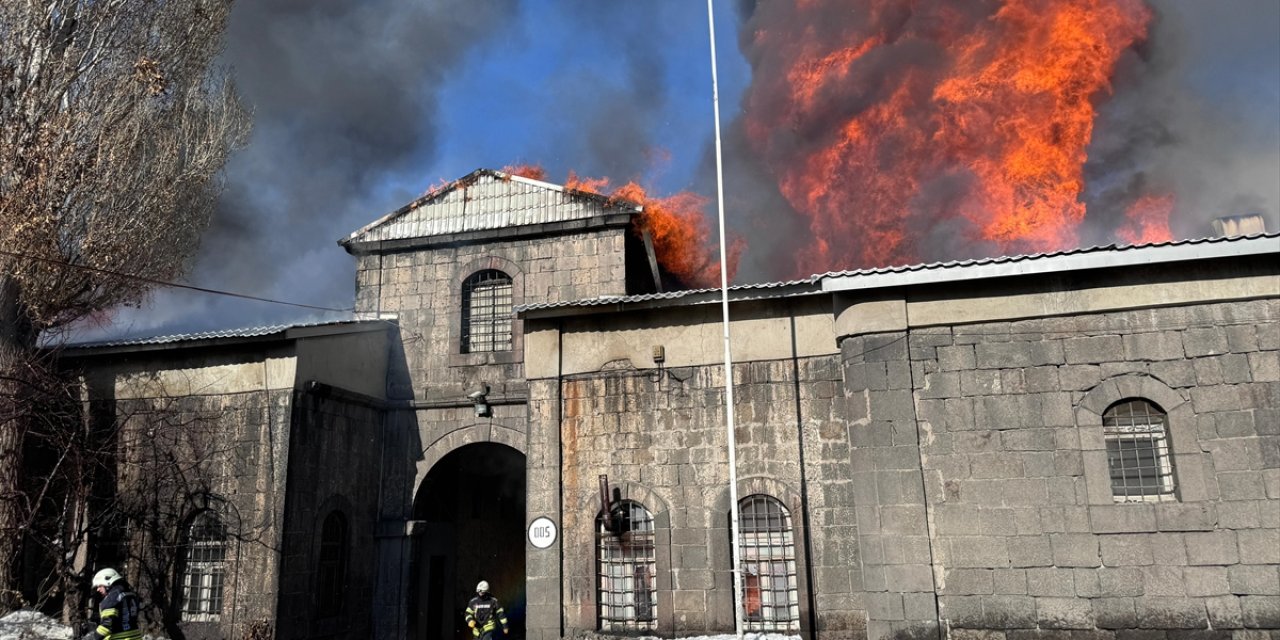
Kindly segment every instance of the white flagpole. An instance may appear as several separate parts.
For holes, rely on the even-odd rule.
[[[741,570],[741,556],[739,532],[739,507],[737,493],[734,398],[731,352],[727,274],[727,250],[724,207],[723,171],[714,16],[712,0],[707,0],[715,132],[715,150],[717,174],[717,198],[719,233],[722,320],[724,348],[724,370],[728,448],[731,545],[732,550],[735,621],[735,632],[741,639],[744,629],[743,610],[744,606]]]

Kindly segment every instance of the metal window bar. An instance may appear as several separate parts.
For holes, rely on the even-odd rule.
[[[318,617],[323,618],[332,618],[341,614],[342,595],[344,586],[347,544],[347,532],[346,521],[340,513],[332,512],[327,516],[322,528],[321,543],[317,576],[318,588]]]
[[[799,608],[798,583],[793,531],[789,514],[779,500],[765,495],[753,495],[740,500],[740,550],[744,586],[742,600],[745,630],[767,632],[799,632]]]
[[[222,609],[226,568],[226,529],[219,520],[210,513],[198,515],[189,528],[183,576],[183,619],[189,621],[218,621]]]
[[[462,312],[461,349],[465,353],[508,351],[512,346],[513,293],[512,280],[507,274],[496,270],[485,270],[473,274],[463,283],[462,300]]]
[[[622,508],[627,509],[630,516],[630,531],[616,533],[606,530],[603,517],[597,519],[597,547],[599,556],[598,571],[600,628],[604,631],[647,631],[656,629],[656,563],[655,530],[652,516],[642,504],[626,500]]]
[[[1104,436],[1107,449],[1113,497],[1118,502],[1163,501],[1176,499],[1172,459],[1170,455],[1165,413],[1147,400],[1134,399],[1115,404],[1104,413]]]

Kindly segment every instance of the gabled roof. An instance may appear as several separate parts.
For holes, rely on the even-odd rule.
[[[608,214],[632,214],[642,210],[637,204],[613,200],[605,196],[488,169],[479,169],[464,177],[435,189],[418,199],[339,240],[339,244],[348,248],[361,243],[393,241],[588,219]]]

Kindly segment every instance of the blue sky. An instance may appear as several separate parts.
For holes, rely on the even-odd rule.
[[[354,262],[335,241],[438,184],[480,168],[522,163],[542,164],[554,182],[573,170],[584,176],[636,179],[660,196],[687,189],[714,196],[710,73],[705,3],[697,0],[421,0],[248,0],[235,4],[225,56],[245,101],[255,112],[255,129],[248,145],[227,163],[227,188],[187,281],[200,286],[321,306],[349,307],[353,300]],[[1149,0],[1159,15],[1146,50],[1099,114],[1097,149],[1123,157],[1125,170],[1175,186],[1189,213],[1180,212],[1176,230],[1185,236],[1201,234],[1203,212],[1258,210],[1275,227],[1280,204],[1280,3],[1274,0]],[[726,146],[730,230],[749,241],[739,281],[776,280],[795,276],[779,266],[788,242],[806,242],[795,217],[742,144]],[[314,311],[162,289],[138,309],[122,310],[106,333],[114,336],[195,331],[315,319]],[[753,76],[737,41],[752,0],[716,0],[722,117],[728,137]],[[1093,167],[1096,185],[1119,184],[1115,168]],[[1133,123],[1159,122],[1155,136]]]
[[[713,128],[707,19],[705,5],[698,2],[628,2],[609,15],[614,24],[583,24],[583,16],[560,2],[541,0],[520,5],[519,16],[488,46],[471,50],[457,75],[447,79],[438,95],[443,108],[438,123],[445,136],[427,173],[434,179],[456,177],[480,165],[491,167],[518,161],[541,164],[557,180],[571,170],[593,175],[610,169],[591,165],[592,144],[607,144],[584,137],[584,123],[565,117],[565,102],[598,99],[622,102],[633,98],[634,73],[653,73],[646,80],[661,89],[639,115],[648,148],[670,151],[670,162],[665,167],[659,159],[640,176],[623,175],[616,178],[642,177],[665,193],[688,188]],[[750,74],[737,48],[734,16],[728,7],[721,7],[718,32],[723,118],[733,117]],[[652,63],[639,72],[630,68],[633,56],[643,56]],[[646,149],[620,145],[616,150],[641,156]],[[625,51],[638,43],[653,46],[647,51]]]

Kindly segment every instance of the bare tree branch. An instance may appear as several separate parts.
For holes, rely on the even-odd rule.
[[[31,515],[18,490],[30,411],[22,405],[33,402],[34,351],[38,336],[117,305],[139,302],[151,285],[144,279],[112,277],[68,265],[103,269],[151,280],[173,280],[183,272],[211,215],[226,157],[248,134],[248,118],[225,72],[217,63],[231,0],[15,0],[0,3],[0,246],[42,261],[0,255],[0,612],[15,605],[15,559]]]

